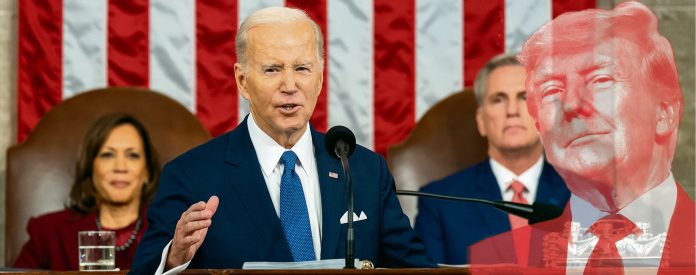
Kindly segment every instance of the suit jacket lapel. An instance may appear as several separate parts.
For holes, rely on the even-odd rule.
[[[312,137],[317,165],[321,196],[322,212],[322,222],[321,259],[328,259],[337,258],[339,254],[337,250],[338,244],[341,241],[340,236],[342,226],[339,222],[341,216],[346,211],[344,195],[343,170],[338,160],[331,157],[324,147],[324,137],[312,128]],[[336,173],[339,178],[331,178],[328,173]]]
[[[677,186],[677,195],[675,209],[672,215],[667,235],[666,244],[662,255],[663,259],[660,264],[658,274],[670,274],[668,267],[694,267],[696,260],[694,248],[696,243],[694,233],[696,227],[695,222],[695,206],[694,202],[683,189],[679,183],[675,183]],[[664,260],[666,256],[668,260]],[[693,268],[691,272],[693,275]]]
[[[550,164],[544,161],[542,170],[539,181],[537,193],[535,200],[549,203],[563,208],[569,197],[569,192],[565,186],[565,184],[559,176],[555,176],[553,169]]]
[[[260,235],[265,245],[277,261],[291,261],[293,260],[282,226],[273,206],[258,160],[257,156],[249,135],[247,125],[248,116],[229,136],[229,143],[225,161],[229,168],[224,171],[227,175],[233,190],[236,191],[250,218]]]
[[[485,165],[481,165],[481,170],[477,172],[476,179],[474,183],[479,194],[479,198],[491,200],[502,201],[502,196],[499,187],[492,170],[490,166],[490,163],[487,158]],[[488,232],[503,232],[511,229],[509,222],[508,215],[499,210],[487,205],[483,206],[477,204],[477,207],[484,207],[485,211],[478,211],[485,225],[488,229]]]
[[[558,218],[543,222],[531,225],[532,230],[531,234],[529,250],[528,266],[536,267],[552,267],[561,268],[565,273],[565,263],[567,258],[568,238],[570,235],[570,223],[572,220],[572,215],[570,209],[570,204],[568,201],[562,213]],[[550,266],[546,266],[547,261]]]

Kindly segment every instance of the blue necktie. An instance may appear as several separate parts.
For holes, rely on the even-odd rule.
[[[281,157],[281,162],[284,166],[284,170],[281,177],[280,192],[280,218],[294,261],[304,261],[315,260],[315,255],[311,230],[306,203],[301,182],[295,170],[295,165],[298,158],[296,154],[292,151],[285,151]]]

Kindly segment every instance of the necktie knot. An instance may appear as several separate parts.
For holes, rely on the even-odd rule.
[[[620,214],[609,214],[594,223],[588,230],[591,233],[601,239],[605,239],[610,242],[614,243],[624,238],[630,234],[640,234],[643,232],[634,223],[624,216]]]
[[[610,214],[596,221],[596,222],[587,230],[599,238],[589,258],[584,271],[584,275],[605,274],[624,274],[622,257],[619,252],[615,242],[621,240],[630,234],[641,234],[642,231],[631,221],[621,214]]]
[[[281,157],[281,162],[284,166],[284,170],[293,170],[294,172],[296,162],[298,158],[296,154],[291,150],[288,150],[283,153]]]
[[[508,189],[513,191],[515,195],[521,195],[526,189],[526,188],[522,183],[517,180],[513,180],[508,187]]]

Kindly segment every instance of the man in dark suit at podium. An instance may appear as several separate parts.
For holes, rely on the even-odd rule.
[[[478,105],[476,120],[480,134],[487,138],[489,159],[424,187],[422,191],[431,193],[496,200],[503,200],[530,204],[537,200],[563,207],[571,195],[557,172],[544,160],[542,147],[532,119],[526,109],[525,80],[525,70],[513,54],[502,54],[491,59],[479,72],[475,81],[474,90]],[[415,225],[415,229],[424,242],[427,251],[436,262],[450,264],[464,264],[469,262],[469,246],[488,237],[526,225],[526,220],[506,214],[490,206],[422,198],[419,202],[419,210]],[[515,241],[525,242],[529,240],[521,233]]]
[[[235,66],[235,75],[239,92],[249,101],[251,113],[236,129],[212,140],[185,153],[166,165],[160,178],[160,188],[148,211],[150,227],[143,238],[136,254],[131,272],[141,274],[169,272],[175,273],[187,268],[239,268],[247,261],[271,261],[286,262],[344,258],[346,231],[341,221],[346,209],[342,167],[339,161],[331,158],[324,146],[324,135],[314,130],[308,123],[322,86],[324,65],[322,35],[318,26],[301,10],[279,7],[257,10],[241,24],[236,39],[238,62]],[[356,258],[370,260],[378,267],[431,267],[435,266],[402,211],[395,195],[394,182],[382,157],[358,145],[350,159],[355,195],[355,244]]]

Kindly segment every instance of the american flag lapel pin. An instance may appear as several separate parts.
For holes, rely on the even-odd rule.
[[[329,172],[329,177],[336,179],[338,178],[338,174],[334,172]]]

